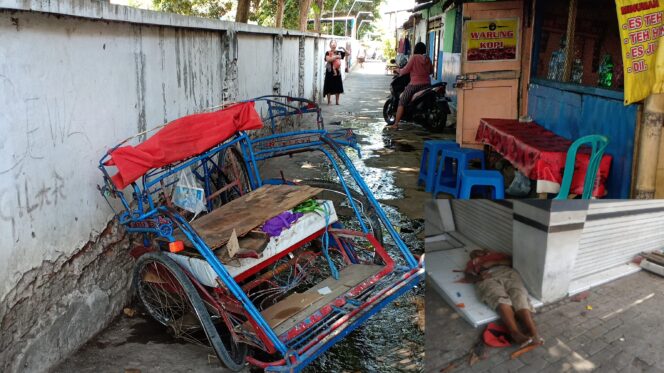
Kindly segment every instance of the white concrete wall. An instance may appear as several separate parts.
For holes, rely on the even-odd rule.
[[[13,287],[21,273],[83,245],[103,229],[112,213],[96,189],[100,174],[96,167],[101,156],[109,146],[144,129],[215,104],[221,100],[221,42],[219,33],[96,22],[76,18],[59,19],[40,14],[11,14],[3,11],[0,15],[0,92],[0,123],[2,156],[0,162],[0,299]],[[12,25],[11,17],[18,19],[19,27]]]
[[[101,22],[80,18],[57,18],[42,14],[0,12],[0,129],[3,135],[0,141],[0,220],[0,300],[13,283],[12,278],[66,248],[78,247],[95,235],[108,220],[110,211],[95,189],[100,175],[96,168],[98,160],[108,147],[140,131],[220,103],[222,99],[223,78],[222,31],[143,26],[129,23]],[[273,35],[243,33],[238,36],[238,100],[272,93],[274,67],[280,67],[281,94],[298,95],[298,38],[284,38],[280,61],[273,61]],[[308,98],[312,98],[314,61],[312,37],[307,40],[305,87]],[[18,19],[18,25],[13,24],[12,18]]]
[[[299,50],[299,38],[285,37],[282,44],[282,51],[280,55],[280,66],[279,70],[280,76],[280,93],[285,95],[294,96],[298,96],[299,74],[299,70],[300,66],[298,62]]]
[[[547,303],[555,301],[567,296],[570,283],[572,279],[572,271],[587,214],[588,201],[576,200],[566,200],[564,201],[514,201],[513,266],[518,271],[530,293],[543,302]]]
[[[305,39],[305,61],[308,61],[304,66],[305,70],[304,79],[304,96],[310,98],[314,97],[314,82],[315,76],[314,72],[318,65],[316,64],[314,52],[315,40],[313,39]]]
[[[299,33],[283,36],[279,30],[132,9],[95,1],[60,1],[0,0],[0,154],[0,323],[24,295],[16,288],[28,272],[35,279],[31,289],[46,289],[50,273],[76,260],[79,251],[89,243],[95,243],[111,218],[113,213],[95,188],[102,178],[97,166],[99,158],[109,147],[138,132],[221,103],[225,95],[242,99],[273,93],[272,87],[278,82],[283,94],[298,95],[299,63],[308,66],[304,75],[307,98],[313,98],[314,69],[323,69],[321,48],[314,56],[314,42],[326,43],[314,34]],[[65,354],[98,330],[87,330],[57,353]],[[0,371],[11,371],[13,356],[4,356],[0,347]],[[306,40],[306,61],[299,61],[299,37]],[[108,314],[100,313],[88,321],[101,328]],[[282,50],[274,51],[275,40],[283,37]],[[236,57],[237,75],[231,74],[230,63]],[[39,328],[47,331],[50,324],[46,316]],[[85,301],[89,295],[84,292],[76,296]],[[227,41],[235,32],[237,43]],[[322,71],[317,85],[322,92]],[[41,340],[45,350],[49,350],[48,341]],[[7,342],[9,337],[0,333],[0,337]],[[44,358],[45,367],[53,360]],[[24,353],[30,347],[18,347]],[[99,288],[105,287],[101,278]]]
[[[273,37],[267,35],[245,34],[238,35],[238,99],[243,99],[260,96],[273,93],[272,88],[273,70],[279,64],[273,60]]]

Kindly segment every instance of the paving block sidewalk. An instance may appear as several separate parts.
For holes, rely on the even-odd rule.
[[[475,329],[464,320],[429,286],[426,297],[425,371],[437,373],[453,364],[447,372],[658,372],[664,372],[664,278],[642,271],[590,290],[587,298],[579,302],[573,302],[570,298],[545,306],[536,313],[535,320],[546,343],[541,347],[511,361],[510,355],[516,348],[495,349],[488,347],[488,358],[469,366],[468,353],[479,338],[482,328]]]

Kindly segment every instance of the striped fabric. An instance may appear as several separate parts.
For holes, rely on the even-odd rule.
[[[430,84],[410,85],[411,84],[407,85],[403,92],[401,93],[399,102],[401,106],[406,106],[411,100],[413,95],[419,91],[430,87]]]

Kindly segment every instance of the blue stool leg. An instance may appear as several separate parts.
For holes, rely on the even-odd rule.
[[[443,163],[445,159],[444,160],[444,155],[443,153],[440,163],[437,167],[436,171],[434,174],[434,181],[432,186],[433,196],[434,199],[437,198],[440,188],[439,189],[440,183],[440,179],[443,177],[442,172]]]
[[[461,182],[460,185],[460,190],[457,196],[458,199],[470,199],[471,195],[472,184],[467,182],[465,183]]]
[[[494,186],[495,191],[494,195],[494,199],[496,200],[500,200],[505,199],[504,192],[504,184],[501,182],[495,185]]]
[[[463,171],[469,169],[469,160],[467,156],[468,155],[462,154],[457,160],[457,195],[459,195],[461,182],[463,177]]]
[[[436,198],[438,194],[442,191],[441,184],[442,180],[450,176],[453,171],[452,168],[452,159],[445,155],[444,149],[440,149],[436,154],[437,165],[435,169],[436,170],[433,176],[433,188],[432,186],[433,193],[433,197]],[[440,159],[438,162],[438,153],[440,153]]]
[[[430,162],[428,162],[429,154],[430,151],[426,144],[423,151],[417,183],[420,185],[423,181],[425,186],[425,191],[429,186],[427,181],[431,178],[428,176],[432,173],[432,169],[428,166],[430,166]]]
[[[428,152],[427,167],[428,172],[427,177],[427,183],[425,189],[426,192],[432,192],[432,187],[435,183],[437,172],[437,165],[438,155],[441,150],[442,149],[434,148],[433,151]]]

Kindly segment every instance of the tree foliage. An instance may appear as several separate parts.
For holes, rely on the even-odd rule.
[[[157,10],[175,13],[184,15],[214,18],[220,18],[230,12],[235,2],[234,0],[153,0],[153,5],[156,11]]]
[[[250,15],[250,20],[256,22],[260,25],[270,27],[274,27],[276,24],[276,19],[278,0],[262,0],[259,9]],[[299,25],[299,0],[285,0],[283,19],[283,27],[289,29],[298,29]]]
[[[154,9],[186,15],[214,18],[219,18],[229,14],[237,0],[153,0]],[[272,27],[276,25],[277,8],[279,0],[252,0],[249,12],[249,20],[263,26]],[[300,7],[301,0],[284,0],[283,28],[294,29],[299,29]],[[353,8],[351,16],[360,11],[370,11],[377,20],[379,16],[379,6],[385,0],[371,0],[371,3],[356,3]],[[335,17],[346,16],[352,5],[354,0],[339,0],[335,12]],[[330,17],[332,9],[337,0],[323,0],[323,8],[322,13],[324,17]],[[312,1],[308,8],[308,18],[313,19],[320,10],[316,1]],[[343,35],[345,22],[338,20],[335,24],[336,35]],[[322,24],[323,32],[331,33],[330,25]],[[308,29],[313,31],[314,25],[310,22]]]

